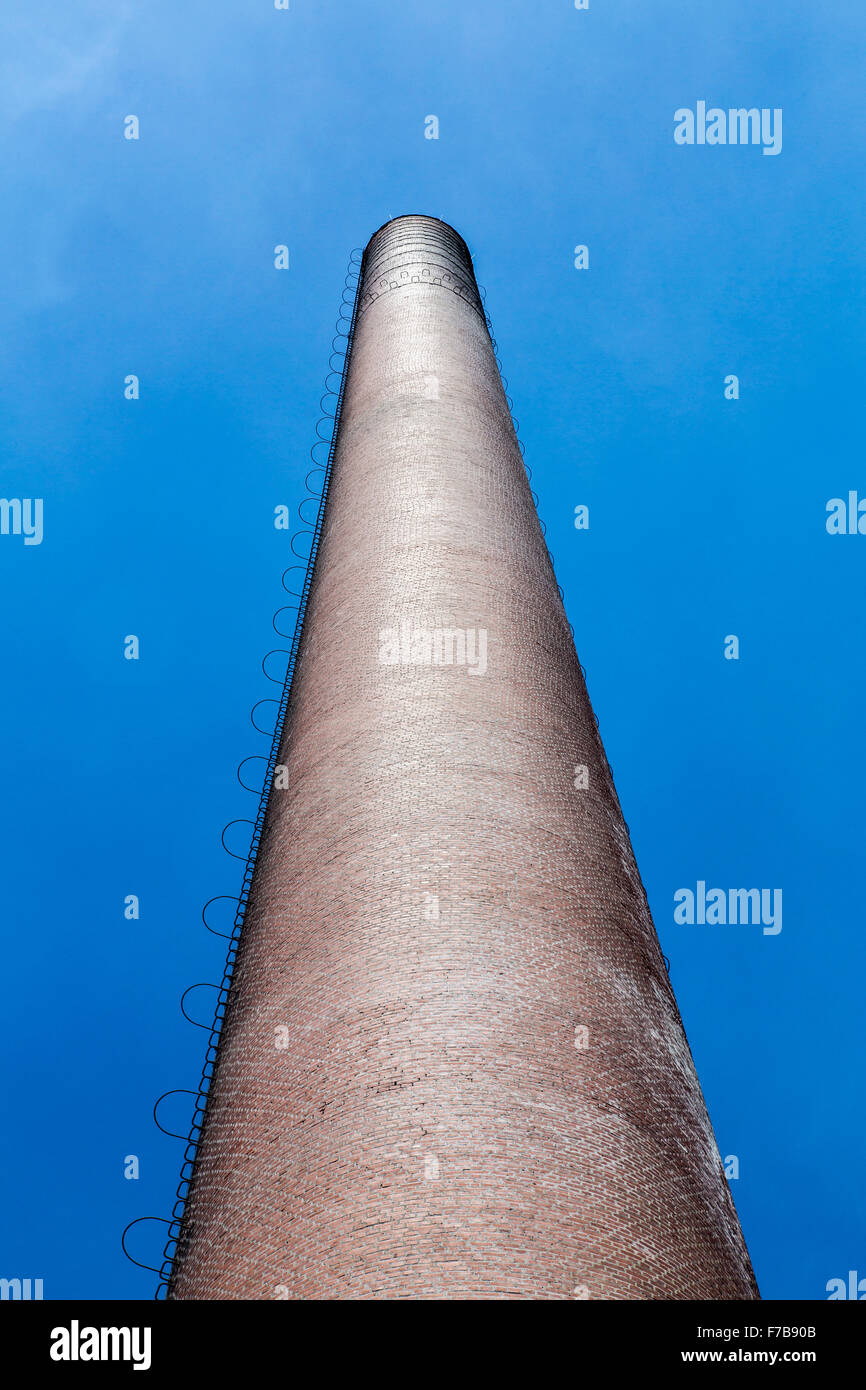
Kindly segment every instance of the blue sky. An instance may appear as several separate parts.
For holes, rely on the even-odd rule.
[[[197,1085],[205,1035],[182,1020],[177,1001],[188,984],[221,976],[223,946],[199,921],[205,899],[238,890],[241,866],[220,849],[221,826],[255,806],[234,780],[237,762],[268,747],[249,725],[249,707],[273,693],[260,671],[290,554],[272,510],[300,501],[348,254],[392,215],[424,211],[453,223],[475,255],[583,665],[722,1153],[740,1158],[732,1188],[764,1297],[823,1298],[828,1279],[866,1268],[862,1114],[864,537],[826,534],[826,501],[866,487],[862,453],[864,14],[859,0],[683,6],[682,0],[535,0],[442,0],[435,6],[293,0],[287,13],[265,0],[158,0],[37,8],[15,0],[0,21],[2,496],[44,498],[43,544],[2,535],[1,832],[6,953],[0,1275],[43,1278],[46,1297],[150,1297],[156,1280],[122,1258],[118,1235],[133,1216],[169,1214],[183,1147],[154,1129],[150,1106],[165,1089]],[[674,144],[674,111],[697,104],[783,108],[783,151]],[[675,924],[673,893],[697,883],[783,889],[783,931]],[[156,1264],[163,1237],[139,1226],[133,1252]],[[140,635],[141,660],[123,660],[125,634]],[[274,270],[273,246],[290,246],[291,270]],[[574,245],[590,246],[590,270],[573,269]],[[124,897],[140,896],[140,921],[124,920]],[[123,399],[126,374],[140,376],[140,400]],[[723,659],[725,635],[739,635],[740,660]],[[576,504],[590,506],[590,530],[573,528]],[[141,1178],[123,1179],[126,1154],[139,1155]],[[140,117],[140,140],[123,139],[126,115]],[[428,114],[440,118],[439,141],[423,139]],[[740,400],[723,397],[728,374],[740,377]]]

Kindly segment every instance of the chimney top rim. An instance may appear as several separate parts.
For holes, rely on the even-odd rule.
[[[415,222],[433,223],[443,228],[458,240],[464,248],[471,263],[471,254],[464,238],[454,227],[443,219],[428,214],[416,213],[404,213],[391,218],[376,228],[368,240],[364,250],[369,250],[376,238],[386,229],[402,222],[410,223]]]

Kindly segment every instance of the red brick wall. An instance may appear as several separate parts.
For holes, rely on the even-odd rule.
[[[758,1295],[526,480],[464,244],[445,224],[414,216],[390,223],[371,240],[323,535],[280,759],[289,769],[289,790],[273,790],[172,1288],[175,1298],[452,1298],[737,1299]],[[379,632],[401,624],[488,632],[487,670],[473,675],[465,665],[387,665],[380,662]],[[588,789],[574,787],[576,764],[589,768]]]

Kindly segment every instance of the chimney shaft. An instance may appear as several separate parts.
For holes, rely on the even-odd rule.
[[[758,1294],[523,467],[465,242],[442,221],[407,215],[378,230],[367,248],[326,512],[279,758],[288,769],[288,787],[272,789],[169,1296],[184,1299],[351,1298],[750,1299]]]

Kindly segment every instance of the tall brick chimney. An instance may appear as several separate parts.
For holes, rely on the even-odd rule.
[[[288,788],[272,789],[169,1293],[175,1299],[754,1299],[759,1297],[528,485],[465,242],[436,218],[405,215],[380,228],[366,249],[328,500],[278,761],[288,768]]]

